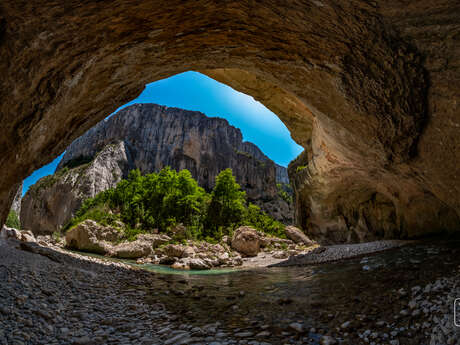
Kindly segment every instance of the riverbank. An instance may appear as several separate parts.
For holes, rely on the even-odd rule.
[[[47,248],[25,244],[12,240],[0,242],[0,343],[11,344],[264,344],[332,344],[339,342],[346,344],[429,344],[433,338],[434,344],[456,344],[459,335],[453,326],[452,299],[458,292],[459,248],[409,246],[367,257],[318,266],[261,268],[216,276],[166,275],[143,271],[122,263],[86,257],[57,248]]]

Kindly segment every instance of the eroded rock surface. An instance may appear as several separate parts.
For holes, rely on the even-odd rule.
[[[56,174],[44,177],[31,187],[22,200],[21,215],[21,226],[26,229],[32,229],[35,234],[48,234],[60,231],[62,226],[66,224],[74,215],[84,200],[104,190],[114,187],[133,168],[130,150],[125,142],[121,141],[105,146],[89,163],[81,164],[73,168],[60,169]]]
[[[13,211],[18,215],[18,218],[20,215],[22,198],[23,187],[23,183],[21,183],[17,191],[12,204],[11,209]]]
[[[257,231],[251,227],[247,226],[242,226],[235,230],[232,239],[231,244],[232,248],[246,256],[255,256],[259,253],[260,247],[260,239],[259,235]]]
[[[91,220],[86,220],[66,232],[66,243],[67,247],[74,249],[102,254],[106,254],[112,251],[112,242],[121,239],[123,233],[119,230],[111,227],[105,227]]]
[[[0,220],[5,220],[19,182],[33,171],[54,158],[72,141],[117,108],[140,93],[145,84],[188,70],[200,71],[258,99],[277,114],[289,129],[294,139],[306,149],[305,160],[295,167],[298,224],[310,235],[330,241],[358,241],[386,237],[412,237],[434,232],[458,230],[460,207],[460,127],[458,120],[460,97],[459,41],[460,7],[458,1],[398,0],[358,1],[334,0],[283,2],[259,1],[210,2],[206,1],[137,2],[118,0],[114,3],[92,2],[61,4],[54,2],[6,0],[2,2],[0,17],[0,70],[2,77],[0,112],[1,116],[0,161],[2,168],[0,183]]]
[[[286,236],[290,239],[296,243],[301,243],[307,245],[312,245],[313,243],[301,230],[293,226],[286,226],[285,229]]]

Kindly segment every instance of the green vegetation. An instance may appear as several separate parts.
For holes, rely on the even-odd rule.
[[[246,157],[251,159],[254,157],[249,153],[244,151],[240,151],[235,149],[235,152],[240,155],[246,156]]]
[[[186,237],[190,239],[203,239],[209,242],[214,242],[224,235],[231,235],[234,229],[242,225],[250,225],[261,231],[280,237],[284,237],[284,225],[276,221],[261,211],[258,206],[251,204],[247,205],[245,193],[236,182],[231,169],[223,170],[216,178],[216,184],[211,193],[207,193],[203,188],[199,187],[188,170],[175,171],[167,167],[157,173],[143,175],[137,170],[131,171],[127,179],[120,181],[116,187],[100,193],[94,197],[86,200],[73,218],[63,229],[67,230],[88,218],[104,225],[118,226],[119,220],[125,224],[124,232],[129,239],[133,239],[140,233],[147,233],[157,229],[161,232],[169,233],[177,224],[183,224],[186,228]]]
[[[277,183],[278,195],[289,204],[293,203],[292,189],[290,185],[288,184]]]
[[[297,167],[296,170],[297,173],[302,171],[303,170],[307,168],[307,165],[301,165]]]
[[[234,177],[231,169],[227,169],[220,172],[220,173],[216,178],[216,183],[211,195],[210,205],[207,208],[207,215],[205,221],[206,228],[205,235],[211,237],[221,236],[230,233],[230,229],[243,222],[245,210],[245,192],[241,190]]]
[[[284,231],[285,225],[275,220],[269,216],[265,213],[261,211],[260,207],[249,202],[245,215],[244,221],[245,225],[250,225],[258,230],[270,235],[282,238],[286,238]]]
[[[20,229],[20,223],[19,218],[17,214],[14,210],[10,210],[9,215],[8,213],[7,219],[5,224],[8,228],[9,227],[17,229]]]
[[[56,231],[52,233],[52,238],[55,240],[53,241],[59,242],[61,238],[61,235],[59,231]]]

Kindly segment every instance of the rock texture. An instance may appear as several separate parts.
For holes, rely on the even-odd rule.
[[[203,188],[211,190],[219,172],[230,167],[233,171],[237,181],[244,189],[251,200],[264,199],[272,199],[277,197],[276,183],[278,175],[281,183],[289,183],[287,176],[287,169],[274,163],[253,143],[243,141],[241,131],[231,125],[224,119],[207,117],[203,113],[161,106],[153,104],[136,104],[122,110],[115,115],[95,126],[69,146],[59,165],[58,170],[75,160],[93,157],[107,145],[117,141],[125,141],[132,150],[132,164],[144,173],[158,171],[167,165],[177,170],[188,169]]]
[[[296,243],[299,243],[307,245],[313,245],[313,241],[312,241],[299,229],[293,226],[286,226],[285,231],[287,237]]]
[[[258,147],[249,142],[243,142],[240,130],[228,124],[226,120],[218,118],[209,118],[199,112],[186,111],[178,108],[169,108],[153,104],[136,104],[122,110],[115,115],[95,126],[69,146],[58,167],[55,175],[40,180],[25,196],[23,201],[22,226],[37,233],[58,231],[73,215],[84,199],[91,197],[101,191],[114,186],[122,177],[126,177],[130,169],[137,168],[146,173],[159,171],[167,165],[177,170],[188,169],[201,186],[208,190],[212,189],[217,174],[228,167],[232,168],[237,181],[246,192],[249,200],[258,204],[266,211],[281,221],[292,222],[293,212],[290,204],[286,202],[278,195],[277,182],[287,183],[287,169],[277,165],[262,153]]]
[[[257,231],[251,227],[247,226],[242,226],[235,230],[232,238],[231,243],[232,248],[246,256],[257,256],[260,249],[260,240],[259,235]]]
[[[99,192],[115,186],[133,167],[129,148],[125,142],[118,142],[106,146],[88,163],[82,164],[71,169],[67,168],[59,170],[56,174],[44,177],[31,187],[23,198],[20,217],[22,228],[32,230],[36,234],[52,233],[59,230],[69,221],[85,199],[95,196]]]
[[[123,233],[119,230],[111,227],[105,227],[91,220],[86,220],[66,232],[66,244],[69,248],[101,254],[108,254],[111,250],[111,242],[121,239]]]
[[[458,118],[460,99],[459,37],[460,25],[460,3],[456,0],[391,0],[363,1],[330,0],[281,2],[271,1],[137,1],[117,0],[111,3],[91,1],[67,3],[3,0],[0,9],[0,70],[2,77],[0,92],[0,163],[3,168],[0,179],[0,220],[5,220],[19,182],[40,166],[49,162],[76,138],[117,108],[140,93],[145,84],[188,70],[200,71],[258,99],[277,114],[291,132],[293,138],[306,149],[306,170],[298,178],[296,194],[299,224],[312,235],[335,241],[358,241],[376,237],[413,237],[435,232],[458,230],[460,222],[460,126]]]
[[[21,183],[17,191],[12,204],[11,206],[11,210],[15,211],[19,218],[20,215],[21,207],[22,196],[23,188],[23,183]]]

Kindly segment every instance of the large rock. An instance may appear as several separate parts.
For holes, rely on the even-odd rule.
[[[152,248],[156,248],[165,243],[169,242],[171,239],[168,235],[164,234],[140,234],[135,238],[138,240],[150,242]]]
[[[70,248],[85,251],[102,254],[105,254],[111,252],[112,248],[111,242],[114,242],[122,238],[122,233],[118,229],[103,226],[91,220],[86,220],[66,232],[66,246]]]
[[[124,242],[117,245],[110,249],[109,255],[120,258],[137,259],[137,258],[146,257],[152,254],[154,249],[167,242],[171,240],[171,238],[164,234],[138,234],[135,241],[128,242]]]
[[[153,253],[152,242],[144,239],[138,239],[131,242],[124,242],[117,245],[110,249],[109,255],[118,258],[135,259],[148,256]]]
[[[460,222],[460,128],[458,119],[460,99],[460,54],[457,31],[460,24],[458,0],[394,0],[242,1],[131,1],[125,0],[80,2],[30,1],[2,0],[0,15],[0,112],[1,122],[0,153],[0,222],[5,220],[20,181],[57,156],[76,138],[123,104],[137,96],[146,84],[188,70],[201,71],[260,101],[277,114],[287,127],[293,139],[305,148],[305,160],[292,169],[296,180],[297,224],[311,235],[334,241],[359,241],[374,237],[416,237],[431,232],[458,231]],[[226,134],[219,132],[214,138],[217,142]],[[202,130],[197,123],[193,131]]]
[[[162,252],[165,253],[163,254],[169,257],[182,258],[184,254],[186,251],[186,246],[178,244],[168,244],[162,248]]]
[[[8,227],[4,225],[0,232],[0,236],[5,239],[13,238],[14,239],[25,242],[36,242],[36,239],[32,232],[27,230],[20,230],[13,228]]]
[[[307,245],[313,245],[313,241],[310,240],[299,228],[292,226],[286,226],[285,229],[285,233],[287,237],[296,243],[301,243]]]
[[[254,229],[248,226],[242,226],[235,230],[232,239],[231,243],[231,247],[240,253],[244,254],[246,256],[257,256],[260,249],[260,239],[257,230]]]

